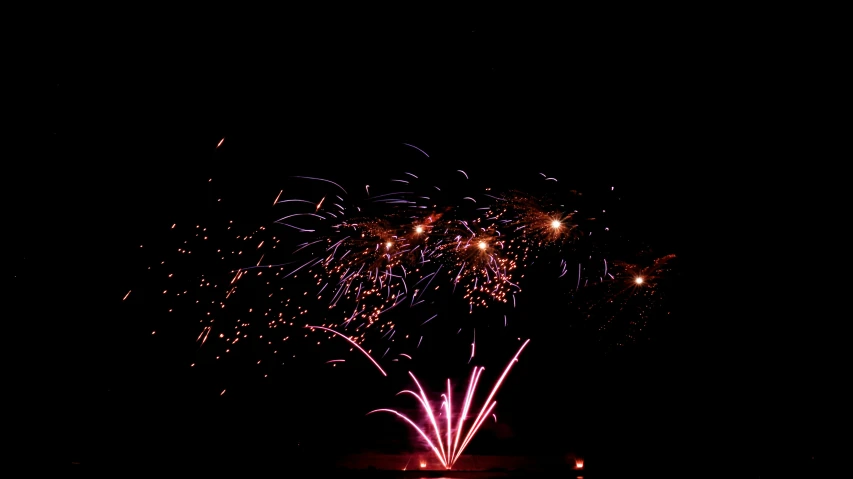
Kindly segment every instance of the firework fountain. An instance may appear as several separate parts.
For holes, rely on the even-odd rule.
[[[412,426],[427,443],[435,456],[446,469],[451,469],[497,404],[493,399],[514,364],[530,340],[528,339],[521,346],[496,382],[477,415],[467,424],[468,428],[463,435],[480,377],[485,368],[481,366],[472,369],[466,394],[454,425],[450,378],[447,382],[447,391],[442,395],[443,401],[439,409],[444,409],[446,424],[442,428],[424,391],[416,377],[410,371],[409,374],[419,391],[404,390],[397,394],[410,394],[419,400],[423,412],[434,436],[435,443],[430,435],[405,414],[393,409],[377,409],[368,413],[386,412],[394,414]]]

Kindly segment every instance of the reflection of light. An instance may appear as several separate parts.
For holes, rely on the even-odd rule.
[[[555,229],[559,229],[561,225],[561,223],[560,221],[555,219],[556,220],[552,220],[551,225],[552,228]]]
[[[487,246],[487,243],[484,241],[480,241],[478,245],[478,246],[481,250],[485,250]]]
[[[575,459],[575,469],[583,469],[584,464],[584,460],[582,459]]]
[[[423,231],[423,227],[419,225],[415,229],[416,233],[422,233]]]
[[[421,468],[425,468],[426,467],[426,463],[425,462],[421,462],[420,465]]]
[[[639,285],[640,284],[642,284],[644,280],[643,279],[641,276],[639,276],[635,278],[635,283]]]

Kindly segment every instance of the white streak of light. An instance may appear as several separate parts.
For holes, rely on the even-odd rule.
[[[328,331],[333,333],[341,337],[346,340],[352,344],[362,352],[376,366],[383,375],[387,377],[387,374],[375,360],[358,344],[348,337],[332,329],[320,326],[316,326],[306,325],[305,328],[315,328]]]

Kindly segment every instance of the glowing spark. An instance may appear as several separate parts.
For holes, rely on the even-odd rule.
[[[512,367],[518,360],[519,356],[531,339],[527,339],[510,362],[497,382],[485,402],[483,408],[475,421],[475,426],[470,429],[458,452],[451,462],[452,463],[456,461],[461,453],[470,441],[481,425],[485,415],[489,414],[496,403],[492,403],[488,406],[485,405],[489,404]]]
[[[447,427],[446,431],[447,437],[447,451],[448,455],[452,455],[451,446],[451,434],[452,421],[451,417],[452,413],[451,398],[451,385],[449,377],[447,380],[447,391],[445,405],[446,403],[447,421]]]
[[[319,181],[327,182],[332,184],[336,186],[340,189],[346,194],[348,194],[346,190],[338,184],[330,180],[320,178],[301,176],[293,176],[296,178],[309,179]]]
[[[576,286],[576,290],[579,289],[579,285],[581,277],[581,265],[579,262],[578,267],[578,277]]]
[[[298,213],[294,214],[288,215],[277,220],[275,221],[277,222],[298,216],[311,216],[316,217],[322,219],[326,219],[326,218],[320,215],[312,213]]]
[[[209,335],[211,330],[211,326],[206,326],[202,331],[196,341],[200,341],[202,346],[203,345],[204,345]]]
[[[283,278],[287,278],[306,266],[307,266],[313,262],[316,264],[317,263],[313,261],[309,261],[301,266],[292,271],[283,277]],[[239,276],[232,280],[232,283],[237,280]],[[320,259],[319,261],[320,263],[324,260]],[[242,274],[242,271],[240,271],[240,274]]]
[[[298,227],[285,223],[280,223],[281,225],[289,227],[297,230],[301,232],[313,232],[316,230],[310,229],[306,229]]]
[[[433,426],[436,437],[438,441],[442,457],[440,457],[443,464],[447,465],[447,456],[444,450],[444,446],[441,440],[441,435],[435,417],[429,404],[429,402],[423,389],[413,374],[409,372],[410,377],[413,379],[420,392],[420,399],[430,421]]]
[[[424,154],[428,159],[429,157],[429,155],[421,149],[413,145],[405,143],[403,143],[403,145],[411,147],[419,151]],[[413,174],[412,176],[414,176]]]
[[[341,337],[349,342],[361,351],[379,370],[383,375],[387,377],[387,374],[375,360],[358,344],[348,337],[332,329],[320,326],[316,326],[306,325],[305,328],[315,328],[328,331],[333,333]]]
[[[224,137],[217,143],[216,147],[217,149],[223,144],[225,137]]]
[[[519,356],[530,340],[527,339],[509,363],[496,383],[476,418],[469,428],[464,440],[459,444],[464,423],[474,395],[479,378],[484,368],[479,366],[473,368],[456,429],[455,440],[452,433],[452,408],[450,388],[450,379],[447,380],[447,393],[442,395],[445,400],[443,405],[447,414],[447,424],[443,435],[439,427],[423,389],[414,374],[408,373],[417,386],[420,394],[407,390],[402,391],[398,394],[406,393],[416,397],[420,403],[429,423],[432,427],[438,446],[430,439],[429,435],[407,416],[393,409],[376,409],[367,414],[379,412],[389,412],[403,419],[413,427],[427,443],[436,457],[446,469],[451,469],[473,437],[480,428],[485,419],[490,415],[497,421],[496,416],[492,411],[497,403],[492,400],[511,368],[518,360]]]
[[[131,290],[129,290],[123,298],[122,301],[126,300],[130,294],[131,292]]]
[[[648,308],[660,308],[665,286],[662,258],[648,266],[650,249],[638,241],[640,257],[632,259],[627,248],[617,256],[604,258],[609,248],[592,242],[612,234],[592,217],[603,209],[582,201],[576,190],[564,202],[552,196],[560,193],[539,183],[534,171],[532,177],[540,188],[532,194],[513,189],[458,192],[432,186],[432,181],[404,171],[394,179],[377,183],[377,196],[363,182],[346,186],[337,178],[289,177],[288,181],[308,187],[305,199],[283,198],[283,187],[274,198],[274,207],[287,210],[270,217],[266,225],[247,229],[227,219],[218,231],[214,225],[192,223],[166,233],[190,236],[177,245],[178,255],[192,255],[193,264],[212,264],[204,260],[217,260],[221,275],[177,274],[171,257],[159,258],[147,268],[168,281],[155,289],[175,301],[196,303],[200,315],[198,329],[209,327],[194,346],[208,355],[207,335],[216,339],[216,346],[251,341],[263,332],[263,342],[273,345],[266,337],[301,331],[287,340],[288,346],[305,338],[311,343],[337,345],[329,333],[318,335],[302,330],[304,325],[317,322],[340,331],[365,350],[372,361],[381,364],[372,354],[381,350],[373,341],[410,345],[416,334],[443,334],[446,318],[425,333],[422,328],[437,317],[434,307],[455,296],[459,308],[515,308],[523,283],[543,270],[556,289],[569,293],[554,299],[567,302],[601,323],[597,329],[603,331],[617,319],[632,321],[625,333],[631,341],[654,320]],[[408,302],[424,312],[392,317],[384,313]],[[576,291],[570,291],[568,264],[578,263]],[[356,192],[360,183],[369,195],[339,196],[347,188]],[[459,410],[463,403],[462,391],[457,390],[452,405]],[[459,448],[445,448],[445,460],[452,462]],[[471,183],[461,182],[449,172],[454,189]],[[256,306],[251,322],[244,316],[246,307]],[[476,346],[473,341],[467,367],[472,367]],[[466,427],[476,427],[473,414],[466,419]],[[178,305],[166,305],[170,313],[183,310]],[[527,270],[535,263],[552,269]],[[189,288],[205,289],[198,298]],[[451,413],[442,406],[435,415]],[[221,240],[237,244],[210,245]],[[442,418],[442,442],[447,446]],[[458,418],[454,409],[452,417],[454,428]],[[446,193],[432,196],[432,188]],[[508,314],[504,314],[504,327],[508,329]],[[457,447],[467,437],[461,433]],[[338,312],[316,311],[327,307]],[[415,420],[425,430],[430,426]],[[467,179],[467,171],[457,170]]]

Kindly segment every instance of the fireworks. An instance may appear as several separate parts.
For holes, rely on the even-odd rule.
[[[347,208],[335,202],[329,211],[319,207],[327,196],[322,197],[314,212],[291,213],[282,217],[278,222],[301,232],[319,234],[320,238],[299,244],[295,251],[311,257],[284,277],[303,271],[317,279],[317,292],[332,290],[328,309],[340,308],[344,312],[331,324],[356,331],[390,327],[389,323],[379,321],[382,314],[401,305],[412,307],[428,301],[443,287],[453,292],[459,291],[471,311],[475,308],[508,303],[512,295],[521,292],[521,287],[515,278],[520,265],[528,261],[532,249],[560,243],[571,238],[576,226],[571,223],[572,214],[546,210],[535,198],[514,192],[498,196],[486,193],[480,201],[470,196],[461,197],[461,201],[487,205],[470,210],[466,205],[438,205],[431,197],[415,191],[373,194],[364,208],[355,205],[356,215],[349,218]],[[309,226],[283,222],[300,217],[315,222]],[[294,198],[280,202],[314,204],[312,200]],[[408,172],[409,179],[400,181],[411,185],[417,176]]]
[[[431,430],[433,437],[406,415],[394,409],[377,409],[367,413],[386,412],[394,414],[413,427],[426,442],[436,457],[446,469],[451,469],[482,425],[492,412],[497,404],[493,399],[513,365],[517,362],[519,356],[530,340],[528,339],[521,346],[494,385],[478,413],[471,422],[467,424],[468,428],[463,436],[479,380],[484,367],[473,367],[466,394],[462,401],[462,406],[455,421],[452,399],[450,379],[447,380],[447,391],[442,395],[443,401],[439,407],[444,411],[446,420],[444,426],[438,421],[428,398],[416,377],[410,371],[409,374],[418,388],[418,392],[405,390],[398,394],[409,394],[418,399],[425,417],[423,421],[428,423],[427,430]]]
[[[390,177],[353,184],[338,177],[298,176],[283,178],[263,201],[263,211],[232,210],[228,191],[212,205],[204,223],[168,219],[163,226],[169,248],[145,247],[152,282],[128,285],[117,296],[130,307],[143,300],[174,318],[175,330],[157,326],[156,338],[181,336],[199,349],[187,362],[199,376],[215,370],[216,393],[231,398],[240,394],[243,378],[291,377],[318,373],[339,375],[361,367],[372,371],[365,381],[383,381],[438,352],[443,358],[453,336],[465,342],[465,359],[471,364],[488,355],[489,339],[507,336],[538,339],[562,348],[575,324],[587,325],[608,344],[621,345],[641,339],[662,303],[674,255],[649,256],[646,246],[635,250],[617,216],[604,212],[618,207],[616,195],[605,189],[584,195],[545,175],[531,179],[532,184],[493,185],[481,184],[476,170],[451,170],[437,180],[415,171],[404,171]],[[370,411],[392,413],[414,428],[440,463],[450,470],[497,407],[494,397],[528,342],[524,342],[480,406],[475,404],[483,367],[472,368],[465,395],[453,391],[449,379],[440,405],[431,403],[413,372],[407,372],[417,387],[400,393],[416,397],[424,417],[418,418],[390,408]],[[217,188],[205,183],[209,195]],[[347,348],[353,356],[342,359]]]
[[[171,252],[150,267],[165,283],[158,288],[169,312],[198,320],[198,345],[207,351],[212,346],[217,358],[247,344],[266,346],[274,355],[297,340],[313,341],[340,336],[359,348],[375,363],[388,354],[411,354],[419,348],[425,333],[438,334],[492,324],[506,327],[529,284],[555,291],[547,300],[561,299],[577,306],[587,319],[596,317],[609,332],[626,312],[613,306],[615,298],[644,296],[652,304],[658,301],[657,288],[666,260],[646,271],[635,266],[636,258],[608,250],[608,241],[614,237],[599,205],[584,204],[579,192],[560,190],[557,179],[543,175],[535,181],[536,196],[516,188],[504,190],[475,184],[476,172],[458,170],[446,182],[428,180],[414,172],[403,172],[387,181],[373,181],[362,189],[334,179],[298,175],[283,180],[285,188],[270,193],[273,205],[271,219],[247,230],[239,217],[220,224],[172,224],[167,232],[179,242]],[[637,325],[616,341],[632,341],[646,324],[632,317],[629,321]],[[629,276],[633,290],[621,287]]]
[[[643,336],[643,331],[649,327],[649,321],[653,314],[659,312],[666,314],[665,302],[667,289],[661,286],[667,280],[676,256],[672,254],[650,259],[640,257],[635,259],[633,263],[618,261],[608,264],[602,272],[606,280],[580,289],[575,296],[579,309],[585,319],[592,322],[598,331],[600,337],[608,347],[621,346],[634,341]]]

